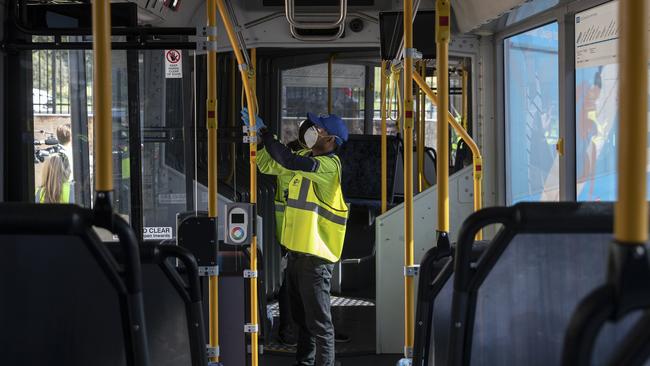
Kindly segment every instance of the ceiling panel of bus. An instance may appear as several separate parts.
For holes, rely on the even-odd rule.
[[[496,1],[476,0],[451,0],[456,22],[458,26],[460,33],[467,33],[476,29],[486,24],[526,2],[528,0],[500,0]]]
[[[402,2],[395,0],[372,0],[373,5],[355,6],[349,5],[345,32],[342,38],[332,42],[314,41],[300,41],[293,38],[290,32],[290,28],[284,12],[284,6],[268,6],[263,3],[275,3],[268,0],[230,0],[248,47],[295,47],[300,48],[321,47],[342,47],[346,48],[359,47],[379,47],[379,27],[378,20],[380,11],[401,10]],[[205,24],[205,0],[182,0],[178,11],[167,11],[158,26],[171,27],[194,27]],[[338,6],[322,7],[296,6],[297,16],[305,17],[305,13],[316,14],[324,21],[338,15]],[[229,50],[230,48],[221,20],[218,19],[218,39],[219,49]],[[363,23],[363,29],[359,32],[355,32],[350,29],[349,22],[356,18],[361,19]],[[432,9],[434,5],[434,0],[421,0],[420,9]],[[328,19],[323,14],[333,14]]]

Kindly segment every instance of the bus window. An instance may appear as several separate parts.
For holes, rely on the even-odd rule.
[[[556,148],[559,132],[559,114],[558,31],[558,23],[551,23],[504,40],[505,81],[506,167],[506,185],[507,199],[509,204],[521,201],[559,201],[559,160]]]
[[[328,95],[327,62],[309,66],[286,70],[282,72],[281,139],[285,144],[297,139],[298,124],[305,119],[307,112],[323,114],[328,112]],[[343,118],[347,125],[350,134],[364,134],[365,74],[365,66],[359,65],[340,64],[335,62],[333,66],[333,80],[332,113],[336,114]]]

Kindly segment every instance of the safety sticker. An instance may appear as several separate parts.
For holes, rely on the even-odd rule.
[[[143,227],[143,239],[147,240],[173,239],[172,232],[172,227]]]
[[[178,50],[172,49],[170,50],[165,50],[165,72],[166,78],[182,78],[182,53]]]

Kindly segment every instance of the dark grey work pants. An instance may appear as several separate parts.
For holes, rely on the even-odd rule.
[[[301,366],[334,366],[335,346],[334,329],[330,309],[330,289],[333,267],[333,263],[324,260],[314,256],[289,253],[286,276],[291,307],[292,316],[298,327],[297,352],[296,356],[297,364]]]

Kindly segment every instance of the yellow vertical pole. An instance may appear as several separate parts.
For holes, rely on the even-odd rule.
[[[256,157],[257,151],[256,112],[256,99],[253,88],[249,79],[249,65],[247,65],[240,49],[227,9],[223,0],[216,0],[218,10],[220,14],[230,43],[238,63],[249,112],[250,126],[249,137],[251,141],[249,145],[250,175],[250,203],[254,206],[257,202],[257,174]],[[251,342],[251,366],[257,366],[259,361],[258,336],[258,316],[257,279],[257,234],[253,233],[250,250],[250,270],[252,274],[250,281],[250,314],[251,326],[249,330]]]
[[[328,110],[328,114],[331,114],[333,109],[333,64],[335,56],[334,54],[330,54],[330,56],[328,60],[328,95],[327,103]]]
[[[386,69],[387,61],[382,61],[380,70],[381,74],[380,78],[380,106],[381,128],[381,212],[384,213],[387,211],[387,125],[386,127],[387,119],[386,93],[387,81]]]
[[[251,272],[256,274],[250,280],[250,298],[251,300],[250,309],[251,326],[259,328],[258,311],[258,289],[257,266],[257,237],[255,232],[253,240],[251,244]],[[254,158],[256,154],[256,139],[251,141],[250,146],[250,155],[251,159],[250,166],[251,203],[257,203],[257,169],[256,162]],[[249,110],[254,111],[254,115],[257,115],[256,80],[256,50],[254,47],[251,51],[250,80],[250,94],[253,96],[249,102]],[[251,332],[251,349],[252,365],[257,366],[259,353],[258,350],[258,331]]]
[[[111,14],[109,1],[92,1],[93,52],[93,67],[94,87],[93,100],[95,120],[94,136],[95,146],[95,188],[97,192],[109,192],[113,190],[112,141],[112,119],[111,42]]]
[[[425,103],[426,101],[424,93],[418,87],[417,91],[418,103],[418,115],[417,138],[416,136],[417,144],[418,190],[420,192],[427,188],[426,181],[424,162],[425,132]],[[419,70],[422,75],[426,75],[426,61],[420,61]]]
[[[621,29],[619,44],[620,79],[619,96],[619,107],[620,119],[618,149],[618,200],[615,206],[614,231],[615,240],[622,244],[643,245],[647,241],[648,227],[648,213],[646,197],[647,106],[648,90],[647,79],[648,71],[647,66],[648,48],[647,5],[645,0],[620,0],[619,25]]]
[[[435,27],[437,50],[437,87],[438,91],[437,116],[437,169],[438,205],[438,232],[449,233],[449,191],[448,187],[449,171],[449,131],[447,123],[445,123],[449,109],[448,70],[448,45],[450,38],[450,5],[449,0],[436,0],[436,22]]]
[[[216,50],[212,49],[207,52],[207,81],[206,122],[208,138],[208,216],[212,218],[217,218],[218,214],[218,201],[217,188],[218,186],[217,147],[217,57]],[[219,279],[218,274],[209,277],[209,339],[210,347],[216,349],[217,356],[209,358],[211,362],[219,362],[219,340],[218,289]],[[212,28],[216,27],[216,4],[215,0],[208,0],[206,3],[207,21],[208,28]],[[216,36],[208,36],[208,42],[216,42]]]
[[[413,124],[414,119],[413,112],[413,82],[412,78],[413,68],[413,53],[412,26],[413,0],[404,0],[403,22],[404,26],[404,94],[403,98],[404,104],[404,198],[404,228],[405,250],[404,262],[405,267],[405,319],[404,356],[408,358],[412,357],[414,337],[414,276],[406,271],[414,265],[413,234]]]

